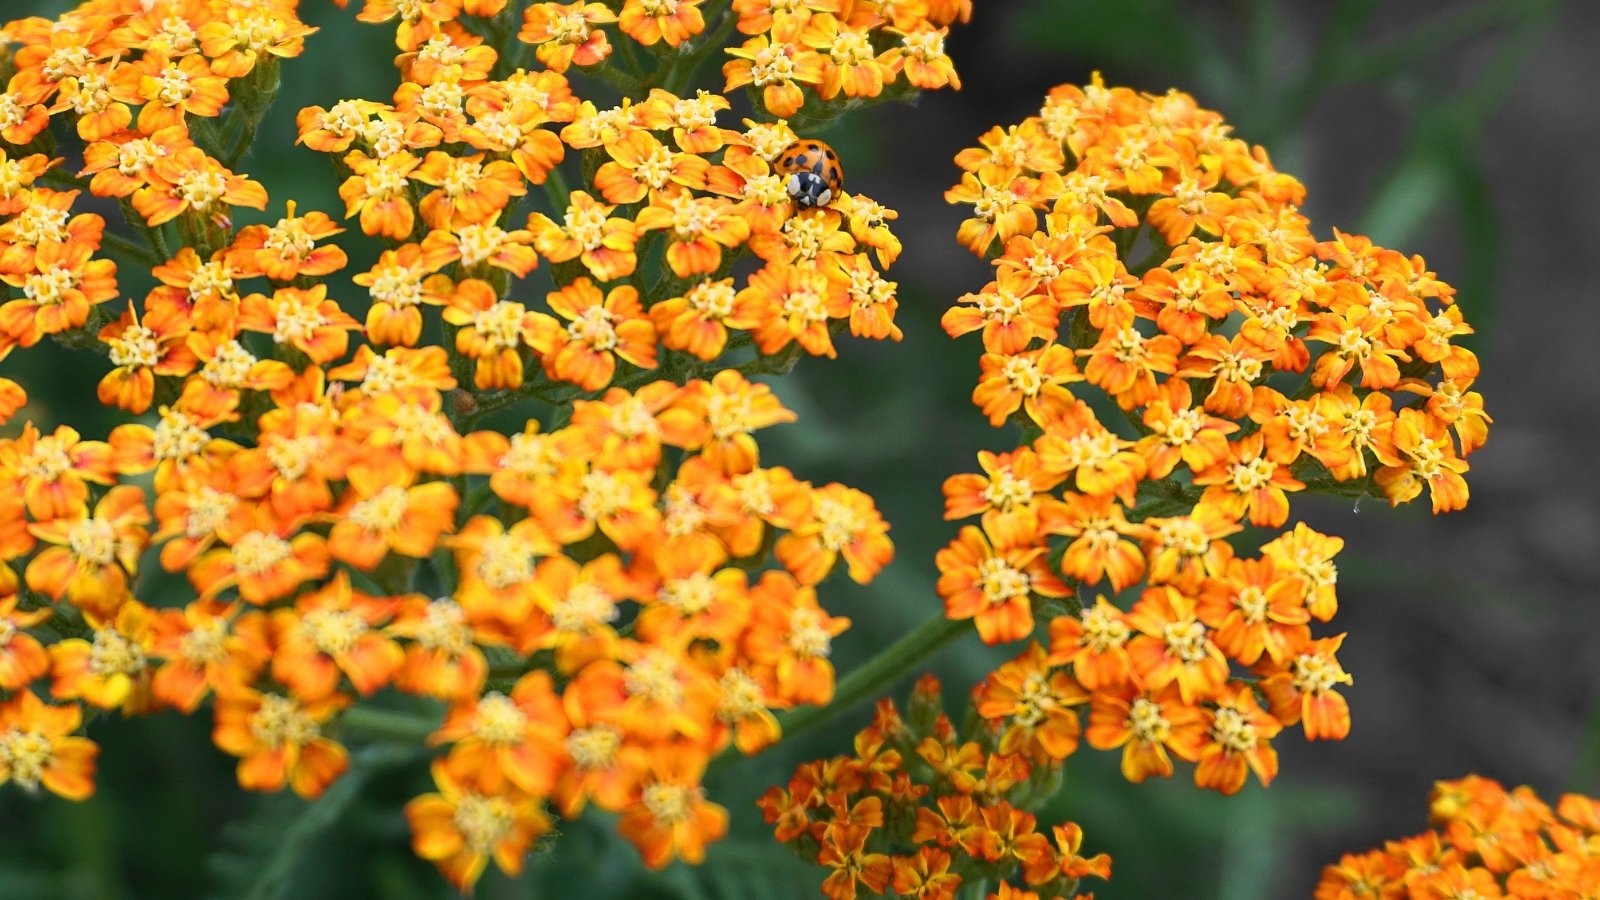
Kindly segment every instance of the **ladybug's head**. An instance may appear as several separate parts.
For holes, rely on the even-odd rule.
[[[796,206],[802,209],[826,206],[834,199],[833,190],[821,176],[809,171],[791,172],[786,182],[787,193]]]

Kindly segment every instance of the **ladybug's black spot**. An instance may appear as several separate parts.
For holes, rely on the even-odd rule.
[[[828,159],[833,160],[837,160],[837,156],[831,148],[827,148],[825,152]]]

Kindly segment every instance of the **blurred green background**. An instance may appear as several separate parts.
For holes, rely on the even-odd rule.
[[[1487,447],[1473,458],[1471,508],[1446,518],[1313,498],[1296,502],[1295,515],[1346,540],[1340,591],[1355,729],[1345,743],[1307,745],[1294,733],[1279,740],[1283,771],[1273,787],[1224,798],[1194,789],[1185,770],[1171,781],[1126,785],[1113,755],[1081,750],[1043,821],[1078,820],[1087,830],[1086,850],[1115,856],[1113,881],[1090,886],[1099,898],[1308,896],[1324,863],[1422,829],[1431,782],[1472,771],[1542,791],[1600,790],[1600,741],[1586,738],[1596,707],[1600,491],[1592,463],[1600,384],[1594,161],[1600,13],[1593,3],[1336,0],[1325,4],[1159,0],[978,0],[974,23],[956,29],[949,45],[966,87],[846,122],[827,135],[847,162],[851,187],[899,210],[902,344],[843,343],[839,361],[809,360],[780,389],[802,422],[763,434],[763,457],[817,483],[838,480],[872,493],[893,525],[899,558],[869,589],[830,581],[822,599],[855,625],[835,646],[841,672],[937,611],[932,556],[957,530],[942,520],[942,479],[974,468],[977,449],[1006,447],[1011,436],[989,428],[967,399],[977,372],[975,345],[949,343],[937,325],[944,308],[988,279],[988,268],[953,242],[960,213],[940,198],[958,176],[950,158],[988,128],[1033,114],[1050,86],[1102,72],[1109,84],[1190,91],[1309,186],[1307,210],[1320,237],[1336,226],[1425,257],[1461,293],[1485,372],[1478,385],[1498,422]],[[229,896],[433,898],[453,892],[408,850],[401,804],[429,784],[420,761],[376,765],[312,808],[292,797],[246,795],[232,784],[233,760],[211,747],[208,721],[171,715],[97,722],[102,790],[85,805],[0,792],[0,899]],[[481,897],[815,897],[821,874],[773,843],[751,802],[801,760],[845,751],[865,708],[778,750],[723,771],[713,788],[735,823],[705,866],[648,873],[596,817],[568,825],[558,853],[539,857],[517,881],[489,873],[478,889]],[[395,82],[389,34],[319,0],[308,0],[302,15],[322,29],[285,71],[285,86],[246,168],[272,191],[271,220],[291,196],[305,209],[340,210],[328,162],[289,141],[296,109],[350,97],[388,98]],[[32,356],[6,374],[89,398],[100,373],[77,357]],[[968,638],[931,663],[953,699],[1009,654]],[[0,15],[54,14],[70,5],[59,0],[0,0]],[[373,252],[353,239],[353,272]]]

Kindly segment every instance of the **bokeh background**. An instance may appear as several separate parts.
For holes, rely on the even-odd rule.
[[[975,468],[975,451],[1010,446],[969,404],[978,350],[944,337],[937,319],[955,298],[988,280],[988,268],[954,243],[960,212],[940,197],[958,175],[950,158],[988,128],[1035,113],[1047,88],[1101,71],[1108,82],[1159,92],[1176,85],[1219,112],[1308,186],[1307,213],[1323,238],[1334,226],[1425,257],[1459,291],[1484,368],[1478,384],[1496,421],[1488,446],[1472,457],[1470,508],[1435,520],[1422,502],[1403,509],[1297,497],[1294,515],[1345,540],[1339,594],[1355,729],[1346,742],[1307,744],[1295,733],[1278,740],[1283,772],[1271,788],[1224,798],[1194,789],[1185,770],[1171,781],[1126,785],[1112,755],[1084,749],[1069,762],[1065,786],[1040,818],[1081,822],[1089,851],[1114,855],[1114,880],[1092,885],[1097,897],[1267,898],[1308,896],[1325,863],[1423,828],[1431,783],[1473,772],[1535,788],[1550,800],[1565,789],[1600,793],[1600,481],[1595,460],[1600,410],[1600,204],[1599,5],[1583,0],[1334,0],[1321,4],[1265,0],[978,0],[976,18],[949,41],[965,89],[926,95],[913,107],[877,110],[824,134],[847,160],[851,187],[899,210],[902,344],[844,343],[839,361],[807,360],[780,390],[802,422],[764,433],[763,456],[817,483],[839,480],[872,493],[891,522],[900,557],[870,588],[830,581],[823,602],[856,623],[835,645],[842,672],[937,611],[932,556],[957,530],[942,520],[942,479]],[[401,803],[428,786],[421,764],[389,766],[312,809],[291,796],[249,797],[232,784],[233,761],[211,746],[208,721],[167,715],[97,723],[102,791],[82,805],[0,792],[0,898],[234,897],[434,898],[452,894],[431,868],[410,856]],[[558,853],[538,857],[521,879],[485,878],[479,897],[706,898],[814,897],[821,875],[772,842],[751,802],[800,760],[844,751],[868,712],[861,708],[794,743],[720,773],[713,796],[732,810],[735,826],[704,867],[646,873],[600,819],[569,824]],[[285,87],[246,168],[272,190],[274,219],[285,197],[337,214],[336,184],[324,160],[283,140],[299,107],[353,97],[387,98],[395,82],[386,34],[319,0],[306,0],[304,18],[323,28],[286,69]],[[968,637],[929,663],[955,699],[1008,654]],[[31,357],[17,377],[34,386],[48,377],[60,396],[91,396],[100,372],[77,357]],[[66,0],[0,0],[0,17],[59,13]],[[60,405],[35,411],[41,422],[93,413]]]

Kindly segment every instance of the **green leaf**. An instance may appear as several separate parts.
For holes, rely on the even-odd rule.
[[[306,802],[286,791],[262,798],[253,816],[231,824],[223,831],[223,845],[206,863],[219,884],[211,896],[231,900],[275,900],[286,895],[298,864],[316,840],[339,819],[357,797],[371,775],[380,770],[405,764],[426,755],[425,748],[379,744],[355,752],[349,770],[314,801]]]

